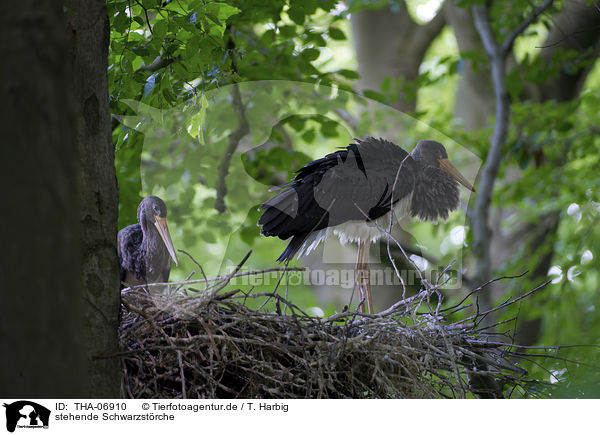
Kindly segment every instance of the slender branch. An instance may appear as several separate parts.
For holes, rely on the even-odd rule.
[[[249,124],[245,112],[245,107],[242,100],[238,84],[234,82],[232,86],[232,103],[234,112],[237,116],[238,120],[238,126],[230,133],[228,144],[222,161],[218,169],[218,177],[215,188],[217,194],[215,204],[215,208],[220,214],[226,211],[225,198],[227,191],[226,178],[228,174],[231,159],[241,140],[249,131]],[[227,43],[227,47],[228,51],[231,55],[231,70],[234,76],[237,76],[237,66],[235,56],[235,44],[231,36]],[[233,32],[232,28],[227,27],[228,32]]]
[[[219,291],[225,287],[226,287],[229,282],[230,282],[234,275],[238,273],[241,268],[246,262],[250,256],[252,252],[252,250],[250,250],[244,257],[241,261],[230,274],[226,276],[224,280],[211,292],[213,296]]]
[[[145,15],[145,19],[149,29],[150,33],[153,34],[153,30],[151,25],[148,13],[148,9],[138,0],[135,0],[135,1],[143,10]]]
[[[489,226],[489,212],[494,186],[502,159],[502,149],[507,139],[510,122],[510,97],[507,89],[506,78],[506,60],[516,37],[521,33],[542,13],[552,4],[552,0],[547,0],[511,32],[504,42],[500,43],[496,38],[491,27],[488,8],[484,6],[473,5],[473,13],[475,26],[480,36],[489,59],[494,91],[496,120],[489,150],[481,170],[480,183],[477,196],[473,208],[468,210],[468,215],[473,231],[473,252],[477,260],[475,269],[474,284],[479,285],[489,280],[491,271],[491,255],[490,248],[492,236],[492,231]],[[487,291],[481,295],[485,310],[492,305],[492,295]],[[489,324],[493,323],[492,319],[484,317]]]
[[[490,147],[481,171],[480,183],[476,200],[473,208],[468,211],[473,230],[473,252],[478,259],[475,272],[475,285],[485,282],[489,279],[491,266],[490,249],[490,244],[492,233],[488,225],[489,210],[494,186],[502,159],[502,148],[507,139],[510,120],[510,98],[507,90],[506,79],[506,58],[511,49],[515,39],[522,32],[542,13],[551,5],[553,0],[545,0],[531,15],[524,20],[511,32],[503,43],[498,42],[491,26],[487,6],[473,5],[474,22],[490,61],[490,66],[494,88],[496,121]],[[491,301],[486,294],[484,302],[488,307]]]
[[[545,0],[539,7],[535,9],[533,13],[525,19],[508,35],[503,43],[502,42],[501,50],[504,55],[507,55],[512,48],[515,39],[545,11],[553,4],[553,0]]]
[[[234,111],[237,115],[238,121],[238,126],[231,132],[226,150],[218,170],[218,179],[216,185],[216,189],[217,195],[215,203],[215,208],[220,214],[226,211],[225,198],[227,191],[226,178],[228,174],[230,163],[233,155],[238,146],[240,141],[249,131],[249,124],[245,114],[245,107],[242,101],[238,85],[237,83],[233,83],[232,94],[232,102]]]
[[[143,71],[155,72],[166,67],[179,60],[180,60],[180,56],[165,58],[161,56],[157,56],[153,62],[147,65],[143,65],[134,72],[145,72]]]
[[[474,5],[473,8],[474,24],[480,36],[485,49],[489,57],[497,56],[499,53],[499,45],[492,30],[488,14],[488,9],[484,6],[480,6]]]
[[[204,280],[206,284],[205,291],[208,284],[208,279],[201,264],[197,261],[187,252],[185,250],[179,249],[178,251],[184,254],[190,258],[199,268]],[[189,277],[186,279],[190,279]]]
[[[437,265],[440,261],[439,259],[432,256],[424,252],[416,246],[412,246],[405,244],[401,243],[402,250],[409,254],[418,256],[426,260],[430,263],[434,265]]]
[[[471,222],[473,230],[473,252],[478,259],[475,272],[475,286],[489,280],[491,265],[490,250],[491,230],[488,225],[489,209],[494,185],[499,169],[502,158],[502,148],[507,138],[510,118],[510,100],[506,85],[505,63],[506,57],[502,52],[491,27],[487,7],[474,5],[473,10],[475,25],[480,35],[490,61],[496,104],[495,108],[496,120],[489,150],[481,171],[480,183],[474,207],[468,211],[468,216]],[[488,307],[491,302],[486,296],[484,302]]]

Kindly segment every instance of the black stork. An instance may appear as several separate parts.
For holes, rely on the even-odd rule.
[[[291,238],[290,242],[278,259],[279,262],[291,260],[296,254],[308,253],[331,234],[338,236],[342,243],[358,242],[357,275],[362,298],[361,309],[365,311],[364,301],[366,300],[369,312],[373,313],[368,264],[370,244],[384,236],[389,229],[392,213],[399,218],[408,213],[412,217],[435,222],[439,219],[446,220],[451,212],[459,207],[459,195],[458,182],[470,190],[476,190],[449,160],[446,149],[438,142],[430,140],[419,141],[410,154],[390,141],[368,137],[363,140],[358,140],[346,147],[309,163],[298,171],[292,181],[275,189],[283,189],[279,194],[262,204],[259,209],[263,212],[258,223],[262,227],[261,234],[268,236],[276,236],[284,240]]]
[[[167,208],[163,200],[155,196],[148,196],[142,200],[137,209],[137,216],[139,223],[128,226],[118,232],[118,251],[121,268],[121,282],[129,286],[162,282],[168,282],[171,266],[171,257],[177,266],[178,262],[167,224]]]

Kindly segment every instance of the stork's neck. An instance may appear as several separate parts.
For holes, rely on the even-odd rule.
[[[141,246],[141,250],[145,254],[147,271],[148,277],[153,277],[155,273],[160,273],[163,267],[169,263],[169,253],[158,231],[155,226],[149,223],[144,219],[142,225],[143,238]],[[161,268],[161,270],[153,270],[157,267]]]
[[[145,251],[149,256],[155,253],[164,251],[168,256],[168,252],[164,243],[157,229],[153,226],[149,226],[146,230],[142,226],[143,234],[143,239],[142,244]]]

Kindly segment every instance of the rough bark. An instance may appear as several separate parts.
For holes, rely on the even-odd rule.
[[[386,77],[390,77],[394,81],[401,78],[404,83],[415,81],[419,74],[419,68],[427,50],[435,38],[441,31],[445,24],[444,12],[440,11],[434,19],[424,25],[420,25],[414,21],[408,12],[404,1],[395,3],[394,11],[390,6],[377,10],[365,9],[352,14],[352,28],[360,78],[357,85],[358,89],[362,91],[366,89],[380,91],[381,84]],[[391,104],[396,109],[406,111],[414,111],[416,106],[416,98],[408,99],[403,93],[399,93],[397,97]]]
[[[3,42],[0,48],[0,96],[5,108],[0,123],[3,139],[0,161],[2,165],[1,178],[3,188],[1,238],[2,296],[0,319],[0,351],[2,368],[0,372],[0,396],[16,398],[34,397],[43,398],[80,397],[86,395],[87,387],[85,354],[83,349],[80,283],[81,269],[77,232],[79,221],[78,215],[77,174],[78,150],[72,130],[75,118],[72,81],[62,2],[58,1],[39,2],[32,0],[2,2],[0,8],[0,37]]]
[[[107,66],[109,27],[106,6],[104,0],[70,0],[66,2],[67,12],[67,29],[70,40],[75,76],[73,84],[76,102],[75,138],[79,153],[80,208],[79,208],[82,273],[82,296],[84,303],[85,325],[84,331],[87,354],[90,359],[89,372],[89,396],[99,398],[119,398],[121,385],[121,371],[118,359],[95,359],[99,355],[114,353],[118,349],[117,334],[119,311],[119,270],[116,247],[117,219],[117,191],[108,96]]]

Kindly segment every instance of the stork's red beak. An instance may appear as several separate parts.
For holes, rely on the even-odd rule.
[[[470,190],[474,192],[476,191],[472,185],[469,182],[458,170],[450,161],[451,160],[447,159],[439,159],[440,168],[442,169],[450,175],[465,187]]]
[[[177,266],[178,262],[168,227],[166,218],[162,218],[155,215],[155,220],[154,224],[158,231],[171,257]]]

